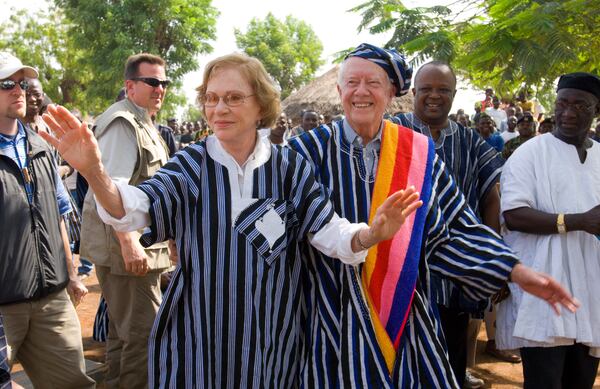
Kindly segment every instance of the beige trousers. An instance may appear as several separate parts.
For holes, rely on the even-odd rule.
[[[95,388],[95,382],[86,375],[80,324],[75,310],[65,289],[36,301],[26,302],[0,306],[0,313],[2,314],[8,348],[8,358],[11,365],[17,359],[22,365],[28,376],[36,389]]]
[[[128,276],[111,274],[110,267],[96,266],[96,272],[103,295],[107,303],[109,319],[109,327],[106,352],[106,363],[108,367],[106,378],[106,388],[125,388],[129,389],[146,388],[148,384],[148,339],[161,301],[160,280],[160,272],[149,273],[144,276]]]

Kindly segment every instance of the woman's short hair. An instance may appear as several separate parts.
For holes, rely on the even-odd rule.
[[[280,98],[280,93],[274,82],[265,69],[261,62],[257,59],[241,53],[233,53],[215,59],[208,63],[204,72],[202,84],[196,88],[197,94],[197,101],[200,103],[201,98],[206,92],[207,85],[214,71],[221,69],[232,68],[238,70],[247,80],[252,88],[260,108],[261,120],[258,127],[267,128],[273,127],[281,111]],[[203,105],[202,112],[205,112]]]

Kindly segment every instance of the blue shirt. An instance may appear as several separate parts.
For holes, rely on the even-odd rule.
[[[383,125],[383,120],[377,135],[365,146],[363,140],[344,118],[343,125],[343,132],[345,139],[359,150],[360,150],[365,163],[364,165],[368,176],[373,177],[373,181],[377,170],[379,155],[381,144],[381,136]]]
[[[484,140],[498,152],[501,152],[504,146],[504,141],[502,137],[501,137],[499,133],[492,133],[488,138]]]
[[[28,167],[29,163],[27,156],[27,149],[28,145],[26,132],[22,124],[18,121],[18,131],[15,136],[11,136],[0,134],[0,154],[11,158],[16,163],[23,174],[24,168]],[[55,190],[60,214],[64,215],[72,211],[68,195],[60,178],[57,170],[55,170],[56,178],[56,186]],[[33,201],[33,185],[26,183],[25,189],[30,203]]]

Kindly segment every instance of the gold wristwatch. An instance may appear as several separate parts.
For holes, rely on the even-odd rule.
[[[558,233],[563,234],[567,232],[564,218],[564,214],[560,213],[562,214],[558,214],[556,224]]]

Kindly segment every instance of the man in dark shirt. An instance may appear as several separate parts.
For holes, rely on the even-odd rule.
[[[527,141],[531,139],[536,135],[535,122],[533,116],[530,112],[525,112],[524,115],[519,118],[517,124],[517,129],[520,135],[506,143],[502,151],[502,155],[504,159],[508,159],[518,147]]]

